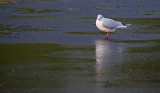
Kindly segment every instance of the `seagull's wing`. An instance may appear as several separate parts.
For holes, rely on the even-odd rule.
[[[122,26],[124,25],[120,22],[107,18],[103,18],[102,22],[102,26],[107,27],[105,28],[113,29],[119,27],[117,26]]]

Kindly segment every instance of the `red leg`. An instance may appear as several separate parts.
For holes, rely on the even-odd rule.
[[[107,32],[107,38],[108,40],[108,36],[109,32]]]
[[[103,38],[106,38],[108,41],[108,37],[109,33],[108,31],[106,37]]]

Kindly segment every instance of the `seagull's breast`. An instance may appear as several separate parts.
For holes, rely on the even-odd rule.
[[[103,22],[99,20],[96,20],[96,25],[98,29],[104,32],[106,32],[110,31],[110,29],[103,26],[102,24]]]

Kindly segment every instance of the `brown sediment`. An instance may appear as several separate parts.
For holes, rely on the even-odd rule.
[[[22,0],[0,0],[0,4],[7,4],[11,3],[20,2]]]

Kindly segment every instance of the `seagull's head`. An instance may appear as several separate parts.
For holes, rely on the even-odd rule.
[[[100,13],[97,17],[97,20],[102,20],[100,19],[104,18]]]

